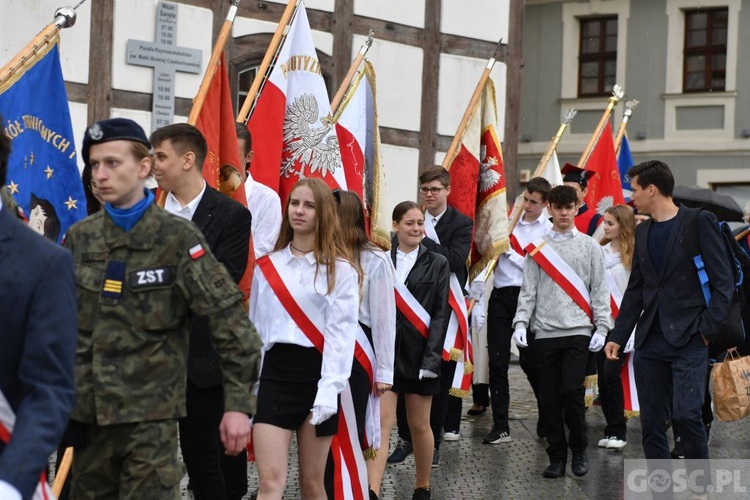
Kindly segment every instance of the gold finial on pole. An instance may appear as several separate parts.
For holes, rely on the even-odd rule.
[[[612,90],[612,94],[608,100],[608,103],[596,128],[587,146],[578,162],[577,167],[583,169],[590,156],[594,146],[600,135],[614,107],[624,96],[624,91],[620,85],[615,84]]]
[[[614,143],[615,151],[615,155],[618,155],[622,139],[625,133],[626,127],[629,120],[630,116],[632,116],[633,110],[638,106],[639,102],[637,99],[633,99],[626,102],[622,121],[618,129],[617,135]]]

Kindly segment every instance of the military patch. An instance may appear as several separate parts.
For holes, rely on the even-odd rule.
[[[160,287],[174,284],[175,274],[173,266],[134,271],[129,274],[130,288],[135,289],[150,287]]]
[[[205,251],[201,244],[197,244],[189,249],[189,254],[192,260],[196,260],[200,258],[205,255]]]
[[[122,296],[122,290],[125,273],[125,261],[110,261],[106,269],[103,284],[101,297],[119,300]]]

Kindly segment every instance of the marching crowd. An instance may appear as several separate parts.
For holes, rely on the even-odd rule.
[[[350,476],[364,474],[371,498],[378,498],[385,467],[413,453],[417,467],[412,499],[430,499],[430,470],[439,463],[440,440],[460,440],[461,401],[450,392],[458,367],[443,354],[446,335],[456,313],[450,306],[454,291],[477,300],[470,317],[476,332],[487,322],[487,340],[475,340],[474,351],[488,349],[489,385],[474,386],[475,415],[491,408],[493,427],[483,442],[494,445],[510,441],[508,365],[513,341],[540,408],[537,433],[548,441],[549,466],[540,475],[555,479],[565,475],[569,448],[573,475],[588,473],[585,377],[598,372],[599,396],[607,424],[598,447],[621,450],[628,443],[620,372],[626,353],[632,352],[646,459],[670,458],[667,428],[673,421],[684,458],[708,459],[708,424],[703,418],[709,343],[725,326],[734,285],[714,215],[673,204],[674,178],[665,163],[650,160],[630,168],[633,206],[645,220],[637,226],[632,206],[612,206],[602,215],[583,204],[590,172],[566,164],[563,185],[552,187],[543,177],[532,178],[525,186],[520,217],[486,287],[483,274],[469,284],[466,264],[472,244],[473,222],[447,203],[452,178],[441,166],[424,170],[419,177],[420,202],[402,201],[392,211],[393,248],[387,254],[369,240],[362,201],[356,193],[330,189],[321,179],[300,179],[286,200],[252,178],[252,137],[238,124],[238,142],[247,173],[247,208],[205,184],[202,173],[207,144],[198,129],[186,124],[167,125],[148,137],[136,122],[118,117],[89,126],[83,142],[84,186],[91,198],[89,217],[68,229],[62,248],[37,236],[15,218],[9,197],[0,205],[0,410],[16,424],[0,430],[0,500],[30,498],[47,480],[42,473],[53,450],[75,449],[68,498],[180,498],[179,484],[186,470],[195,499],[240,499],[247,493],[247,443],[251,442],[259,477],[258,499],[280,499],[284,493],[291,442],[296,433],[302,498],[340,498],[342,461]],[[683,240],[690,224],[696,225],[712,294],[708,303]],[[10,140],[0,133],[0,185],[4,182]],[[161,209],[145,183],[152,175],[167,196]],[[252,270],[248,312],[237,284]],[[393,425],[398,427],[398,447],[387,450]],[[347,450],[346,429],[359,447]],[[366,456],[366,469],[358,472],[356,462]],[[178,458],[178,436],[185,466]]]

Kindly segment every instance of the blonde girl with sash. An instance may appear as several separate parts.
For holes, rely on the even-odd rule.
[[[618,205],[606,209],[603,226],[605,238],[602,242],[604,249],[607,284],[610,290],[612,315],[616,317],[619,305],[628,283],[633,257],[635,241],[635,219],[632,208],[625,205]],[[607,360],[603,350],[596,353],[601,407],[606,421],[603,438],[599,440],[598,447],[619,450],[627,444],[624,392],[621,380],[621,370],[626,357],[622,356],[616,361]],[[632,336],[624,352],[632,351]]]
[[[322,180],[307,178],[297,183],[287,199],[280,234],[272,253],[258,260],[251,295],[250,315],[263,341],[263,360],[258,389],[257,413],[254,418],[253,442],[259,476],[258,500],[282,499],[287,476],[287,463],[292,436],[296,431],[298,446],[299,479],[302,498],[325,499],[324,471],[333,435],[337,432],[339,413],[339,396],[344,390],[351,372],[358,316],[359,298],[358,273],[351,263],[350,251],[343,243],[333,194]]]
[[[393,227],[398,243],[390,250],[396,277],[396,339],[393,389],[381,397],[381,432],[383,444],[370,471],[370,487],[378,494],[387,457],[387,441],[395,422],[398,393],[404,394],[408,424],[411,432],[416,466],[416,480],[412,500],[430,500],[430,476],[434,445],[434,440],[430,424],[430,413],[432,397],[440,392],[440,371],[442,350],[450,315],[448,302],[450,275],[449,265],[446,258],[427,249],[421,242],[424,235],[424,212],[415,202],[407,201],[398,204],[393,211]]]

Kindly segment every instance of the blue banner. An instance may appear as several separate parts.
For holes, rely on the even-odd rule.
[[[8,89],[0,89],[0,113],[3,117],[2,130],[11,139],[12,149],[9,161],[6,184],[18,203],[24,210],[29,219],[29,227],[50,239],[59,242],[69,226],[87,215],[86,202],[80,175],[77,165],[77,157],[66,91],[59,58],[58,44],[54,43],[48,51],[39,55],[36,63],[26,68],[10,82]]]
[[[628,141],[627,136],[623,135],[620,146],[618,161],[618,168],[624,197],[626,202],[629,202],[631,194],[631,190],[630,179],[627,175],[627,171],[634,165],[634,163]]]

